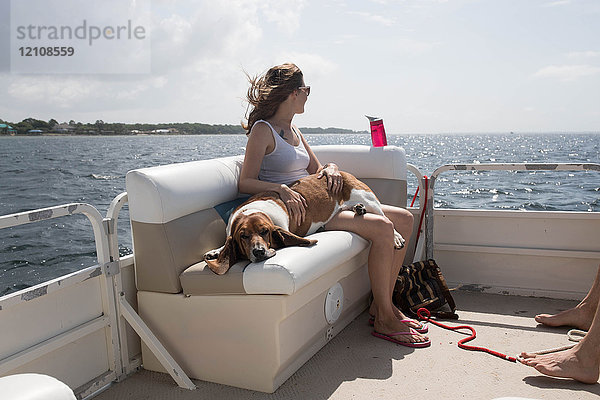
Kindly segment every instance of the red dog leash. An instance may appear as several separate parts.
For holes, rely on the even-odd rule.
[[[419,319],[424,320],[442,328],[450,330],[457,331],[461,329],[467,329],[471,331],[471,335],[466,338],[462,339],[458,342],[458,347],[466,350],[486,352],[487,353],[493,355],[511,362],[515,362],[518,360],[516,358],[482,347],[466,345],[465,343],[475,339],[476,337],[476,333],[475,329],[470,326],[466,325],[462,325],[453,327],[443,324],[430,318],[430,312],[425,308],[421,308],[417,311],[417,315]]]

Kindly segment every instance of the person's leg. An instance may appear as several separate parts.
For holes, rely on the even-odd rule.
[[[386,217],[394,224],[394,228],[402,235],[406,242],[404,248],[394,252],[394,262],[390,279],[391,291],[393,292],[397,277],[404,260],[408,248],[412,233],[414,217],[408,210],[402,208],[386,205],[382,205],[382,208]]]
[[[586,383],[596,383],[600,375],[600,303],[598,303],[595,312],[595,316],[587,334],[584,339],[571,349],[559,352],[542,355],[538,355],[526,353],[521,354],[520,362],[533,368],[546,375],[567,378],[571,378]]]
[[[574,308],[566,310],[554,315],[542,314],[535,316],[535,320],[539,323],[550,326],[572,326],[578,328],[578,329],[589,330],[595,315],[600,298],[600,267],[599,268],[595,280],[590,290],[585,298]]]
[[[410,334],[410,327],[399,320],[395,315],[390,284],[390,277],[394,259],[393,223],[385,217],[369,213],[359,216],[350,211],[344,211],[335,216],[325,227],[326,230],[340,230],[353,232],[370,241],[371,245],[368,258],[368,270],[374,299],[373,304],[375,315],[375,331],[388,336],[393,333],[403,333],[405,334],[393,335],[393,339],[403,342],[426,342],[427,338],[417,333]]]
[[[404,248],[399,250],[397,248],[394,252],[394,255],[392,267],[390,271],[390,293],[393,293],[398,274],[403,263],[412,233],[414,217],[408,210],[402,208],[386,205],[382,205],[382,208],[386,216],[394,225],[394,229],[402,235],[406,241]],[[394,305],[394,312],[399,319],[406,319],[406,316],[398,309]],[[413,328],[417,329],[422,328],[421,324],[416,323],[414,324],[408,324]],[[375,316],[375,311],[373,305],[369,311],[370,315]]]

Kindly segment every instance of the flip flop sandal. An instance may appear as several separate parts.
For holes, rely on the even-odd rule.
[[[425,334],[428,333],[428,326],[423,322],[418,321],[411,319],[403,319],[405,320],[401,320],[401,322],[406,323],[412,322],[417,324],[421,327],[417,328],[410,328],[421,334]],[[374,317],[370,317],[368,321],[368,322],[370,326],[374,326]]]
[[[403,342],[393,338],[396,336],[405,335],[414,336],[419,334],[411,328],[411,332],[400,332],[388,334],[384,334],[376,332],[377,331],[372,331],[372,335],[379,338],[404,346],[412,348],[423,348],[431,346],[431,339],[423,342],[417,342],[413,343],[409,342]]]

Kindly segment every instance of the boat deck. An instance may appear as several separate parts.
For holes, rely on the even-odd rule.
[[[457,348],[457,341],[465,336],[432,325],[429,330],[432,346],[425,349],[413,349],[397,345],[371,336],[372,328],[367,325],[368,314],[364,312],[312,358],[272,395],[195,380],[198,390],[190,391],[179,388],[168,375],[143,370],[112,386],[97,396],[96,400],[135,399],[169,399],[174,400],[197,399],[363,399],[432,398],[455,399],[461,398],[484,399],[512,398],[529,399],[596,399],[600,394],[600,384],[587,385],[572,380],[546,377],[531,368],[483,353],[467,351]],[[577,302],[560,300],[487,294],[459,290],[453,293],[461,315],[458,323],[470,325],[476,329],[478,337],[469,344],[489,347],[494,350],[514,356],[523,351],[534,351],[571,344],[567,339],[567,328],[550,328],[538,325],[531,317],[542,312],[553,313],[574,306]]]

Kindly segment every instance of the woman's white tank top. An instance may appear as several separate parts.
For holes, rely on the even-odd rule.
[[[294,129],[293,131],[298,137],[300,145],[296,146],[291,145],[278,135],[270,123],[264,120],[255,121],[255,125],[262,122],[269,126],[273,135],[275,143],[275,147],[272,152],[264,156],[258,178],[260,180],[280,184],[290,184],[299,179],[309,175],[307,170],[310,160],[308,153],[299,134]]]

